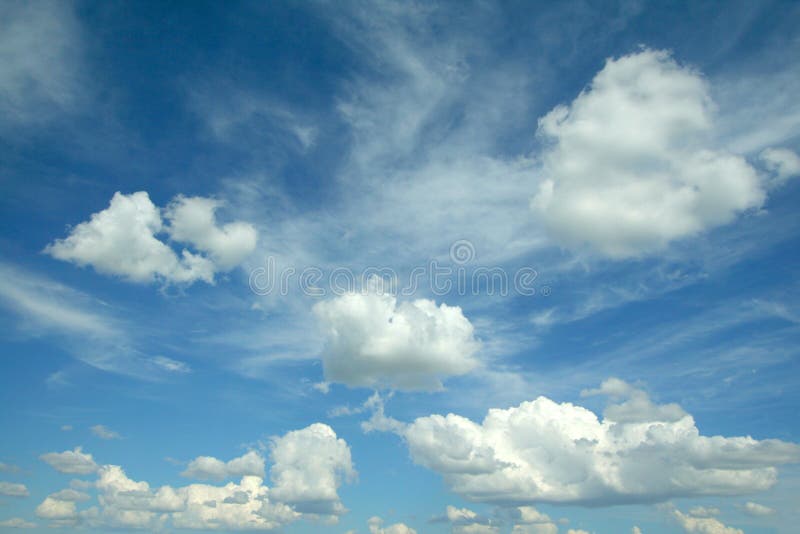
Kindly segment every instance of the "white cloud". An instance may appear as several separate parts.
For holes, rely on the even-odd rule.
[[[590,534],[589,532],[581,529],[569,529],[567,532],[567,534]]]
[[[72,228],[68,237],[55,241],[46,247],[45,252],[58,259],[75,263],[81,266],[91,265],[100,273],[119,276],[129,281],[144,283],[159,280],[164,282],[189,284],[199,280],[212,284],[217,270],[227,271],[236,266],[255,246],[256,230],[247,223],[233,222],[218,228],[214,213],[219,204],[216,200],[197,197],[187,198],[179,195],[164,212],[171,225],[165,228],[161,212],[152,202],[146,192],[142,191],[127,195],[117,192],[106,209],[92,215],[91,219]],[[173,240],[192,244],[198,251],[208,253],[209,257],[183,249],[180,256],[156,235],[168,232]]]
[[[769,185],[772,187],[777,187],[784,184],[790,178],[800,175],[800,157],[794,151],[784,148],[767,148],[760,153],[759,157],[764,163],[767,169],[773,174],[773,178]]]
[[[775,514],[775,509],[753,502],[749,501],[741,506],[741,510],[748,515],[759,517],[767,516]]]
[[[587,409],[570,403],[559,404],[545,397],[506,409],[491,409],[481,424],[455,414],[421,417],[406,425],[398,423],[389,429],[402,435],[415,462],[443,475],[445,483],[455,492],[473,501],[504,505],[540,502],[591,505],[666,501],[671,498],[707,495],[738,495],[768,489],[776,483],[778,465],[800,462],[800,446],[774,439],[758,440],[748,437],[702,436],[690,414],[675,419],[675,410],[653,405],[641,391],[610,381],[603,389],[619,392],[627,389],[627,401],[609,407],[603,420]],[[630,398],[642,399],[647,409],[631,411],[625,407]]]
[[[715,518],[707,517],[694,517],[684,514],[675,508],[672,512],[673,517],[686,533],[695,534],[744,534],[744,531],[736,528],[726,526],[722,522]]]
[[[93,434],[101,439],[108,440],[121,439],[121,436],[116,432],[103,425],[98,424],[91,427],[90,429]]]
[[[560,105],[539,120],[539,135],[548,143],[542,155],[542,170],[545,178],[531,203],[532,208],[556,236],[569,245],[589,245],[607,256],[618,258],[637,256],[659,250],[672,241],[730,222],[740,213],[763,205],[765,193],[757,172],[742,157],[715,149],[711,137],[713,107],[706,82],[697,72],[679,65],[665,51],[646,50],[608,61],[592,82],[569,106]]]
[[[219,226],[216,220],[215,212],[221,206],[221,202],[215,198],[189,197],[178,195],[165,209],[164,216],[170,222],[167,231],[174,241],[189,243],[199,250],[208,254],[218,267],[224,271],[228,271],[240,264],[255,248],[257,241],[257,232],[251,224],[238,221]]]
[[[181,473],[181,476],[203,480],[222,480],[230,478],[237,478],[245,476],[254,476],[264,478],[265,462],[262,456],[255,451],[249,451],[240,457],[224,462],[213,457],[205,456],[201,456],[196,458],[190,462],[186,470]]]
[[[553,523],[543,523],[539,524],[522,524],[514,525],[510,534],[557,534],[559,528]]]
[[[314,305],[314,312],[326,335],[323,363],[326,380],[352,386],[377,387],[382,386],[408,390],[441,388],[441,377],[465,374],[477,366],[478,362],[474,356],[479,347],[472,325],[459,308],[442,304],[438,308],[434,301],[425,299],[399,303],[396,297],[372,287],[362,294],[349,294]]]
[[[720,515],[721,512],[718,508],[712,507],[695,506],[689,510],[689,515],[696,517],[714,517]]]
[[[82,447],[77,447],[71,451],[68,450],[58,453],[53,452],[42,455],[40,459],[46,462],[59,472],[63,473],[85,475],[91,474],[96,472],[98,468],[91,454],[82,452]]]
[[[36,511],[36,515],[41,518],[56,520],[75,520],[78,516],[75,502],[56,499],[49,495],[44,501],[37,506]]]
[[[11,518],[7,520],[0,521],[0,527],[9,528],[14,528],[25,529],[34,528],[37,526],[35,523],[29,522],[21,518]]]
[[[337,437],[332,428],[325,424],[317,423],[300,430],[289,432],[283,436],[273,439],[271,449],[272,466],[269,474],[274,484],[270,494],[273,498],[291,505],[300,513],[327,515],[340,515],[345,511],[337,492],[343,481],[352,479],[357,475],[352,463],[350,448],[344,440]]]
[[[8,496],[13,497],[29,497],[29,492],[27,488],[24,484],[0,481],[0,495]]]
[[[148,482],[131,479],[120,465],[105,465],[95,469],[98,479],[92,484],[97,490],[97,505],[77,512],[75,503],[87,500],[87,494],[71,489],[51,494],[37,509],[38,516],[52,520],[51,526],[84,526],[97,529],[111,528],[161,530],[169,525],[181,529],[232,531],[237,530],[273,531],[301,518],[333,523],[346,511],[339,499],[337,491],[342,482],[355,476],[348,445],[326,425],[320,423],[272,439],[272,488],[264,484],[264,459],[253,451],[229,462],[197,460],[189,466],[194,476],[213,478],[241,476],[240,481],[219,486],[198,483],[179,487],[166,486],[152,487]],[[74,486],[86,489],[86,484],[80,483]]]
[[[139,192],[127,195],[117,192],[113,197],[108,208],[92,215],[90,221],[81,223],[74,227],[67,238],[56,241],[46,247],[45,252],[58,259],[73,262],[82,266],[91,265],[100,273],[120,276],[134,282],[150,282],[156,279],[175,282],[190,283],[197,280],[213,282],[214,264],[208,259],[185,250],[180,260],[172,249],[155,236],[164,230],[160,211],[151,201],[147,192]]]
[[[631,531],[631,534],[642,534],[640,527],[636,526],[634,526]]]
[[[383,520],[377,516],[373,516],[368,521],[369,534],[416,534],[416,530],[402,523],[398,523],[383,527]]]

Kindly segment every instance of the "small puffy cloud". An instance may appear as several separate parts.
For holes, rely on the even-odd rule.
[[[56,240],[45,248],[45,252],[58,259],[82,266],[90,265],[100,273],[118,276],[133,282],[145,283],[157,280],[170,283],[189,284],[199,280],[213,284],[215,272],[228,271],[237,265],[255,248],[256,232],[252,225],[236,221],[218,228],[213,214],[219,204],[212,199],[178,197],[163,211],[170,224],[165,226],[160,209],[151,201],[146,191],[125,195],[117,191],[111,200],[109,207],[92,215],[89,221],[77,224],[65,239]],[[157,236],[163,233],[169,234],[173,241],[187,243],[195,247],[196,253],[184,248],[179,255]]]
[[[634,526],[631,531],[631,534],[642,534],[642,531],[638,526]]]
[[[46,453],[39,458],[53,467],[53,468],[62,473],[84,475],[95,473],[98,468],[91,454],[82,452],[82,447],[77,447],[71,451],[64,451],[60,453]]]
[[[504,515],[509,521],[513,523],[512,534],[554,534],[558,532],[558,528],[548,515],[541,512],[532,506],[521,506],[505,510]]]
[[[539,524],[520,524],[514,525],[511,531],[511,534],[558,534],[558,527],[553,523],[541,523]]]
[[[263,478],[265,469],[265,462],[262,456],[258,453],[254,451],[249,451],[240,457],[224,462],[213,457],[205,456],[201,456],[196,458],[190,462],[186,470],[181,473],[181,476],[203,480],[222,480],[230,478],[238,478],[244,476],[255,476]]]
[[[38,505],[35,511],[37,516],[44,519],[59,520],[73,520],[77,519],[78,515],[75,502],[56,499],[49,495],[42,503]]]
[[[686,533],[693,534],[744,534],[743,530],[727,526],[717,519],[710,517],[695,517],[684,514],[676,509],[672,509],[672,515],[675,520],[682,528]]]
[[[387,387],[409,390],[434,390],[442,387],[441,378],[465,374],[479,365],[475,355],[479,347],[472,325],[459,308],[425,299],[399,303],[396,297],[372,287],[361,294],[349,294],[314,305],[314,312],[326,335],[326,344],[322,360],[326,380],[354,387]]]
[[[37,526],[35,523],[29,522],[21,518],[11,518],[6,520],[0,521],[0,527],[9,528],[25,529],[34,528]]]
[[[29,492],[27,488],[24,484],[0,481],[0,495],[12,497],[29,497]]]
[[[604,395],[623,401],[618,404],[611,404],[607,406],[603,414],[606,419],[621,423],[630,423],[648,421],[660,421],[673,422],[678,421],[687,415],[679,405],[673,403],[671,404],[657,405],[652,402],[647,393],[617,378],[612,377],[604,381],[599,388],[584,390],[580,393],[583,397],[599,395]]]
[[[695,506],[689,510],[689,515],[696,517],[714,517],[720,515],[721,512],[718,508],[712,507]]]
[[[179,195],[165,209],[165,218],[170,222],[167,230],[173,240],[192,244],[196,249],[208,254],[219,268],[226,271],[238,266],[255,248],[257,241],[257,232],[251,224],[238,221],[218,226],[215,213],[222,203],[218,199],[198,197],[187,197]]]
[[[342,483],[353,479],[357,475],[353,465],[349,446],[343,439],[339,438],[330,426],[320,423],[315,423],[303,429],[290,432],[281,437],[272,438],[271,455],[273,464],[269,473],[273,483],[271,495],[274,499],[291,505],[300,513],[337,516],[345,512],[337,492]]]
[[[369,534],[416,534],[416,530],[402,523],[398,523],[383,527],[383,520],[379,517],[373,515],[368,521]]]
[[[103,425],[98,424],[91,427],[90,429],[93,434],[98,437],[105,440],[110,440],[121,439],[121,436],[116,432]]]
[[[581,529],[569,529],[567,532],[567,534],[590,534],[589,532]]]
[[[759,156],[765,166],[772,174],[772,179],[769,184],[772,187],[777,187],[782,185],[790,178],[800,175],[800,156],[792,150],[784,148],[766,148]]]
[[[753,502],[749,501],[741,506],[741,510],[746,514],[752,516],[758,517],[762,517],[772,515],[776,513],[775,509]]]
[[[543,396],[507,409],[491,409],[480,424],[455,414],[422,416],[409,424],[398,423],[384,428],[402,435],[414,462],[441,474],[450,489],[469,500],[505,506],[539,502],[590,505],[660,502],[679,497],[746,494],[770,488],[776,483],[778,465],[800,462],[800,445],[772,439],[758,440],[749,437],[702,436],[690,415],[674,408],[654,405],[644,392],[623,383],[609,382],[600,391],[617,393],[623,403],[609,406],[603,420],[588,409],[569,403],[557,403]],[[638,399],[636,410],[629,407],[630,399]]]
[[[742,157],[716,149],[711,139],[713,107],[706,81],[696,72],[675,62],[667,52],[644,49],[636,53],[608,61],[589,86],[569,105],[560,105],[540,119],[538,133],[547,144],[542,155],[543,180],[531,202],[532,209],[554,235],[568,245],[589,245],[604,255],[614,258],[636,257],[662,249],[671,242],[730,222],[741,212],[761,206],[767,197],[759,174]]]

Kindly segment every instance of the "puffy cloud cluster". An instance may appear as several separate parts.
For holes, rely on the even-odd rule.
[[[778,465],[800,462],[800,446],[774,439],[758,440],[748,437],[702,436],[691,417],[676,406],[655,406],[643,392],[620,381],[610,380],[596,392],[616,392],[621,403],[609,406],[602,419],[586,408],[569,403],[557,403],[544,397],[506,409],[491,409],[480,424],[455,414],[422,416],[408,425],[397,421],[374,429],[392,430],[402,435],[415,462],[441,474],[452,490],[470,500],[507,506],[540,502],[591,505],[666,501],[671,498],[711,495],[738,495],[768,489],[776,483]]]
[[[98,467],[91,454],[83,452],[81,447],[77,447],[71,451],[67,450],[59,453],[46,453],[39,458],[53,467],[53,468],[62,473],[84,475],[95,473]]]
[[[35,511],[39,517],[50,521],[52,526],[83,525],[93,528],[110,528],[159,530],[168,525],[183,529],[232,531],[239,530],[271,531],[302,518],[334,522],[345,510],[336,491],[344,480],[355,476],[348,445],[326,425],[318,423],[274,439],[271,450],[273,487],[264,484],[264,460],[257,452],[250,452],[226,463],[210,457],[200,457],[192,462],[186,471],[209,478],[226,478],[241,476],[240,481],[218,486],[198,483],[180,487],[164,486],[152,488],[148,482],[132,480],[119,465],[94,466],[98,478],[92,485],[97,491],[97,504],[79,511],[76,503],[89,499],[88,495],[74,489],[66,489],[48,496]],[[44,455],[53,466],[53,458],[62,458],[69,452],[92,458],[78,450]]]
[[[707,84],[697,72],[677,64],[667,52],[644,49],[636,53],[608,61],[589,86],[569,105],[560,105],[539,120],[539,135],[547,144],[542,155],[543,180],[531,203],[533,209],[555,235],[571,245],[589,245],[607,256],[618,258],[637,256],[663,248],[670,242],[730,222],[741,212],[762,206],[766,195],[762,178],[742,157],[714,148],[711,137],[713,107]],[[765,157],[776,164],[782,158],[767,153]]]
[[[695,534],[744,534],[743,530],[727,526],[717,519],[713,517],[695,516],[691,514],[685,514],[676,509],[672,509],[672,515],[675,520],[682,528],[686,533]]]
[[[117,192],[113,197],[108,208],[92,215],[90,220],[76,225],[66,238],[57,240],[46,247],[45,252],[56,258],[83,266],[91,264],[98,272],[119,276],[130,281],[143,283],[159,280],[166,282],[187,284],[200,280],[213,284],[216,272],[230,270],[244,260],[256,247],[257,235],[254,226],[241,222],[234,222],[221,226],[217,225],[215,213],[220,204],[217,200],[199,197],[177,196],[163,212],[151,201],[147,192],[138,192],[127,195]],[[157,236],[165,232],[171,240],[191,245],[196,252],[184,248],[179,257],[173,249]]]
[[[523,506],[514,508],[509,512],[514,523],[512,530],[512,534],[557,534],[558,528],[548,515],[541,512],[531,506]]]
[[[269,473],[274,485],[271,492],[273,497],[291,505],[301,513],[325,515],[338,515],[345,512],[337,493],[337,488],[345,481],[351,481],[356,475],[352,462],[349,446],[343,439],[338,438],[332,428],[325,424],[315,423],[304,429],[290,432],[281,437],[273,439],[271,453],[273,464]]]
[[[186,470],[181,473],[181,476],[203,480],[221,480],[246,476],[254,476],[264,478],[265,462],[262,456],[254,451],[249,451],[242,456],[225,462],[213,457],[207,456],[201,456],[196,458],[189,463]]]
[[[467,508],[458,508],[448,505],[446,509],[445,519],[451,524],[451,532],[454,534],[495,534],[499,533],[499,527],[493,525],[491,520],[480,516],[475,512]]]
[[[475,355],[480,343],[475,339],[473,327],[460,308],[424,299],[398,303],[397,298],[371,286],[366,292],[348,294],[315,305],[314,312],[326,335],[323,363],[326,380],[356,387],[388,387],[407,390],[434,390],[442,387],[442,377],[465,374],[478,365]]]
[[[383,527],[383,520],[379,517],[373,516],[368,521],[369,534],[417,534],[415,529],[409,527],[402,523],[398,523]]]

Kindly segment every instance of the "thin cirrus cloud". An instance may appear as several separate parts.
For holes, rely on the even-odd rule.
[[[344,383],[352,387],[387,387],[406,390],[441,390],[443,377],[466,374],[480,364],[475,356],[480,346],[474,335],[474,328],[458,306],[438,305],[433,300],[423,299],[399,303],[396,296],[382,292],[378,287],[369,287],[361,293],[350,293],[331,300],[318,303],[314,306],[314,313],[327,339],[322,358],[326,381]]]
[[[271,456],[271,488],[264,484],[264,458],[252,451],[227,463],[208,457],[216,467],[205,473],[240,478],[240,482],[230,482],[220,486],[196,483],[180,487],[165,486],[153,487],[147,482],[134,480],[118,465],[97,466],[91,456],[80,450],[46,454],[41,458],[53,465],[55,458],[63,460],[66,453],[79,453],[83,464],[91,464],[94,469],[80,468],[87,474],[96,472],[97,478],[92,484],[98,490],[98,503],[79,510],[75,502],[86,502],[86,494],[73,490],[64,490],[47,496],[36,509],[37,516],[50,521],[50,526],[160,530],[169,526],[179,529],[208,530],[246,530],[273,531],[303,518],[334,524],[346,510],[339,498],[338,489],[344,483],[353,479],[355,473],[348,444],[327,425],[317,423],[272,439]],[[65,469],[63,462],[57,462],[62,472],[77,472]]]
[[[613,378],[591,394],[611,395],[617,402],[608,406],[602,419],[586,408],[568,403],[557,403],[543,396],[507,409],[491,409],[480,424],[455,414],[422,416],[407,425],[388,417],[381,410],[374,410],[372,418],[364,424],[365,430],[392,431],[402,436],[414,462],[441,474],[451,490],[472,501],[504,505],[541,502],[561,504],[602,505],[660,502],[682,497],[742,495],[771,488],[777,481],[777,466],[800,462],[800,446],[775,439],[756,440],[750,437],[702,436],[693,418],[675,405],[656,405],[640,390]]]
[[[141,191],[127,195],[116,192],[107,208],[92,215],[91,219],[75,226],[66,238],[57,240],[45,247],[45,252],[55,258],[82,266],[91,265],[97,272],[120,277],[130,282],[147,283],[156,281],[175,284],[190,284],[199,280],[213,285],[216,273],[229,271],[244,260],[256,248],[257,232],[251,224],[237,221],[219,226],[216,220],[216,212],[221,205],[220,201],[210,198],[177,196],[163,211],[153,204],[147,192]],[[191,245],[195,252],[183,247],[180,256],[166,243],[159,238],[159,234],[166,234],[171,240]]]
[[[107,304],[86,294],[46,277],[30,273],[13,266],[0,262],[0,306],[11,311],[19,318],[18,329],[25,334],[36,336],[44,334],[55,335],[74,357],[87,364],[99,369],[144,379],[154,379],[165,374],[186,373],[191,371],[189,364],[163,356],[149,356],[136,349],[137,343],[129,333],[129,323],[116,317]],[[63,371],[50,374],[48,384],[58,386],[70,385]]]
[[[538,133],[545,145],[541,155],[543,180],[531,201],[533,211],[559,241],[571,246],[588,245],[602,254],[614,258],[629,258],[657,252],[672,242],[730,222],[741,213],[761,207],[765,203],[768,178],[762,175],[741,156],[715,148],[713,137],[713,107],[707,82],[696,71],[678,64],[667,52],[645,49],[636,53],[609,60],[584,91],[568,105],[559,105],[539,120]],[[780,183],[798,172],[795,153],[785,149],[764,151],[762,157],[770,170],[777,175],[772,184]]]

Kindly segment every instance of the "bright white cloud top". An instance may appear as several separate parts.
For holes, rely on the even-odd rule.
[[[326,380],[354,387],[386,387],[405,390],[433,390],[442,388],[441,378],[464,374],[475,368],[479,363],[475,355],[480,346],[474,335],[473,326],[458,307],[423,299],[399,303],[397,297],[383,292],[373,284],[363,293],[352,293],[314,305],[314,312],[326,336],[323,363]]]
[[[612,388],[625,402],[610,405],[602,419],[586,408],[569,403],[557,403],[544,397],[506,409],[491,409],[480,424],[455,414],[422,416],[409,424],[373,426],[372,429],[391,429],[402,435],[415,462],[442,475],[451,490],[472,501],[502,505],[545,503],[600,505],[667,501],[672,498],[718,495],[740,495],[768,489],[776,483],[778,465],[800,462],[800,446],[774,439],[758,440],[748,437],[701,436],[691,415],[653,404],[643,392],[616,380],[600,389],[605,393]]]
[[[98,467],[91,454],[83,452],[82,447],[77,447],[73,450],[69,450],[58,453],[54,452],[44,454],[39,458],[61,473],[83,475],[91,474],[96,472]]]
[[[94,469],[98,479],[92,484],[98,493],[96,505],[78,511],[76,502],[86,501],[89,495],[73,490],[65,490],[49,495],[36,509],[37,516],[51,521],[51,526],[80,526],[92,528],[131,528],[156,530],[167,525],[182,529],[272,531],[302,518],[334,524],[346,510],[339,498],[338,487],[356,476],[348,444],[327,425],[317,423],[273,439],[271,450],[271,488],[264,484],[264,460],[259,453],[252,451],[226,463],[211,457],[200,457],[192,462],[184,475],[224,478],[240,477],[239,482],[229,482],[222,486],[195,484],[179,487],[165,486],[153,487],[147,482],[131,479],[119,465],[104,465]],[[53,466],[53,458],[62,458],[66,453],[50,453],[41,457]],[[82,474],[89,474],[89,469],[79,469]],[[76,472],[74,468],[66,471],[62,466],[62,472]],[[90,459],[91,455],[80,453]]]
[[[671,242],[731,222],[739,213],[762,206],[766,197],[764,180],[743,157],[716,148],[713,137],[713,105],[707,83],[699,73],[677,63],[666,51],[645,50],[616,59],[609,59],[587,88],[571,104],[558,106],[539,120],[539,135],[547,145],[541,157],[544,180],[531,202],[533,210],[557,238],[569,245],[589,245],[604,255],[616,258],[634,257],[660,250]],[[790,172],[792,158],[784,152],[766,152],[764,157],[783,176]]]
[[[163,212],[151,201],[147,192],[141,191],[127,195],[116,192],[108,208],[92,215],[90,220],[79,224],[72,229],[69,236],[55,241],[46,247],[45,252],[58,259],[84,266],[90,265],[100,273],[119,276],[129,281],[143,283],[158,281],[180,284],[190,284],[199,280],[212,284],[217,271],[228,271],[240,263],[255,249],[258,234],[252,225],[242,222],[234,222],[221,226],[216,225],[215,212],[221,203],[214,199],[178,196]],[[157,235],[165,233],[174,241],[191,245],[196,250],[182,249],[180,256]]]

